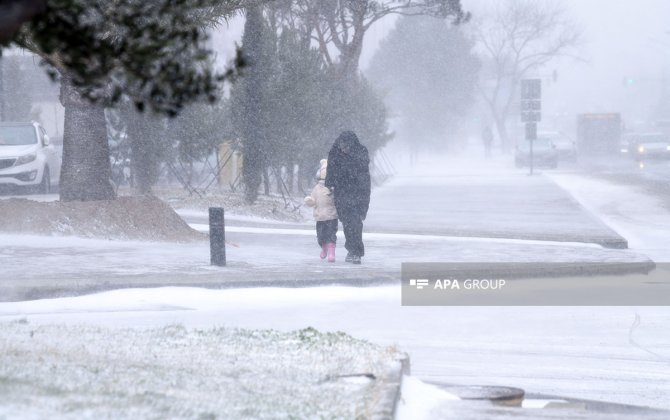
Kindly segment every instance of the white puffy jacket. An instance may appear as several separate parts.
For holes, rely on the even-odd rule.
[[[314,207],[313,215],[316,221],[323,221],[337,219],[338,217],[334,202],[334,196],[326,186],[324,180],[320,180],[312,191],[310,196],[305,197],[304,201],[307,206]]]

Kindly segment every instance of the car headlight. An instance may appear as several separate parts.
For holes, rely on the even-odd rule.
[[[669,151],[670,151],[670,145],[668,145],[667,147],[666,145],[666,150]]]
[[[645,148],[643,146],[639,146],[638,148],[638,152],[640,153],[644,153],[645,152]]]
[[[31,162],[35,160],[36,158],[36,154],[28,154],[26,155],[21,156],[15,161],[15,166],[26,164]]]

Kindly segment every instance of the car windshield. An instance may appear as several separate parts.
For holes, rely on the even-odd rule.
[[[0,128],[0,146],[27,145],[38,143],[33,126],[4,126]]]
[[[533,148],[536,150],[540,150],[551,149],[553,145],[552,141],[547,138],[539,138],[533,141]],[[519,145],[520,150],[530,150],[530,141],[526,140]]]

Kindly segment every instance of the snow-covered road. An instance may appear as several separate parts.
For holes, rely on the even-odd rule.
[[[670,262],[670,212],[659,196],[655,196],[639,186],[616,184],[599,178],[576,174],[554,174],[550,177],[563,188],[571,193],[581,204],[599,217],[606,224],[627,238],[630,249],[647,255],[657,262]]]

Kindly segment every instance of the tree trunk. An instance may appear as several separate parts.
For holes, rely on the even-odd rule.
[[[131,157],[131,165],[134,177],[136,192],[142,195],[151,195],[154,182],[153,171],[155,163],[152,158],[150,149],[150,145],[142,141],[142,137],[135,135],[130,135]]]
[[[295,168],[294,164],[291,163],[288,167],[288,173],[287,186],[289,194],[293,194],[294,185],[294,181],[295,177],[294,176],[295,172]]]
[[[276,191],[279,193],[283,192],[283,191],[282,168],[280,167],[274,169],[274,173],[276,184]]]
[[[63,156],[60,183],[60,201],[87,201],[116,199],[116,195],[111,181],[111,167],[105,115],[103,106],[92,104],[83,98],[72,84],[70,78],[64,75],[61,81],[61,91],[60,100],[65,109],[63,140]]]
[[[131,108],[127,113],[127,133],[130,141],[131,153],[131,163],[135,184],[136,190],[139,194],[146,195],[151,195],[153,185],[157,182],[159,167],[159,162],[157,146],[155,138],[159,125],[155,119],[156,117],[146,113],[141,113]]]
[[[264,115],[262,110],[263,102],[263,89],[267,68],[263,58],[263,19],[262,12],[259,6],[248,7],[244,31],[243,44],[249,64],[244,85],[245,93],[243,135],[244,156],[243,175],[245,187],[245,198],[248,203],[254,203],[257,198],[259,187],[262,181],[262,173],[265,162],[263,147],[264,143],[263,139]]]
[[[340,61],[342,76],[345,80],[352,80],[359,74],[359,63],[363,45],[363,38],[365,31],[363,28],[363,21],[359,20],[358,27],[354,28],[355,32],[351,43],[345,46],[341,52]]]
[[[269,197],[270,193],[270,182],[268,168],[266,167],[263,171],[263,175],[264,195]]]

